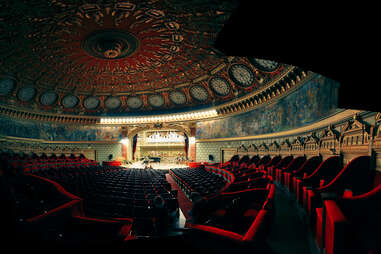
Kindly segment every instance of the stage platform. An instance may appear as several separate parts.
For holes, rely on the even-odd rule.
[[[189,166],[186,164],[177,164],[161,162],[156,162],[145,164],[141,161],[139,161],[125,166],[123,167],[130,168],[137,168],[144,169],[147,165],[149,168],[151,165],[153,169],[157,169],[166,170],[173,168],[185,168]]]

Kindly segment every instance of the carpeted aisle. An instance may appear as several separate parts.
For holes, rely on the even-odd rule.
[[[178,190],[178,198],[179,206],[182,212],[187,220],[190,219],[189,212],[190,211],[192,207],[192,203],[187,197],[181,189],[176,183],[173,179],[169,174],[166,174],[166,179],[171,185],[173,190]]]
[[[271,254],[317,254],[318,252],[310,228],[299,207],[298,207],[294,198],[283,186],[276,184],[275,205],[276,212],[272,229],[269,235],[268,244],[271,250]]]

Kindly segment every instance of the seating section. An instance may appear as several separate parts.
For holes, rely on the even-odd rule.
[[[295,197],[300,207],[305,213],[312,226],[318,247],[326,254],[360,254],[381,253],[381,245],[378,237],[381,233],[381,215],[380,211],[381,197],[381,174],[375,171],[371,156],[361,156],[355,157],[343,166],[341,156],[331,156],[322,161],[322,156],[313,156],[309,158],[302,156],[293,159],[287,166],[283,167],[279,164],[272,167],[265,166],[274,177],[275,183],[289,191],[290,195]]]
[[[136,218],[151,218],[152,201],[158,194],[162,197],[171,211],[175,211],[178,207],[177,194],[175,190],[171,191],[171,185],[165,180],[165,171],[150,169],[145,170],[137,169],[126,169],[121,167],[105,166],[99,166],[90,168],[81,168],[53,169],[46,171],[40,171],[35,174],[48,178],[61,184],[68,191],[84,199],[84,209],[87,215],[103,218],[125,217]]]
[[[310,221],[318,246],[327,254],[356,253],[360,254],[381,253],[381,245],[378,237],[381,233],[381,174],[375,172],[370,155],[355,157],[344,166],[342,156],[331,156],[323,160],[321,156],[306,157],[280,156],[235,156],[226,164],[198,164],[188,168],[173,168],[168,171],[149,169],[128,169],[117,166],[105,165],[101,166],[81,156],[79,157],[23,155],[0,153],[1,164],[14,194],[15,213],[19,237],[31,239],[35,241],[49,240],[67,244],[77,244],[82,241],[118,241],[122,242],[133,239],[140,235],[151,236],[155,234],[153,206],[153,199],[158,196],[162,197],[170,214],[177,214],[179,206],[177,196],[177,190],[172,190],[166,179],[167,171],[186,195],[195,204],[186,223],[187,233],[200,239],[215,239],[222,250],[227,246],[257,246],[256,250],[261,252],[260,247],[264,245],[274,219],[274,207],[275,185],[282,187],[293,196]],[[202,200],[194,198],[193,193],[201,194]],[[30,163],[40,166],[28,168]]]
[[[7,175],[5,180],[7,185],[12,191],[13,195],[13,216],[7,220],[14,220],[14,224],[15,235],[9,239],[9,244],[15,240],[19,244],[26,243],[35,245],[56,244],[60,244],[69,245],[73,244],[77,246],[85,241],[90,242],[109,241],[122,242],[131,237],[131,230],[133,223],[133,219],[128,218],[117,220],[102,220],[95,218],[88,217],[83,210],[83,199],[68,192],[59,184],[43,177],[27,173],[19,175]],[[2,226],[1,230],[9,230]],[[9,209],[9,207],[2,207],[2,209]]]
[[[196,175],[211,175],[224,180],[218,188],[214,188],[214,196],[202,191],[209,191],[200,187],[197,191],[204,196],[202,207],[198,211],[196,217],[196,209],[192,214],[192,219],[186,222],[187,227],[191,228],[193,233],[202,235],[206,234],[205,237],[213,237],[221,240],[222,247],[226,245],[226,240],[239,244],[250,243],[258,243],[263,245],[266,237],[270,229],[274,214],[274,206],[273,201],[275,193],[275,188],[272,182],[272,177],[267,175],[265,171],[256,168],[258,167],[248,168],[250,157],[245,157],[245,163],[238,163],[235,165],[206,165],[205,168],[192,169],[173,169],[169,171],[184,192],[189,193],[190,186],[207,186],[211,184],[206,181],[201,181]],[[263,163],[271,161],[266,157]],[[253,161],[260,162],[259,156]]]
[[[19,171],[28,172],[32,172],[49,169],[56,168],[75,168],[81,166],[89,167],[98,165],[98,162],[93,160],[88,159],[84,156],[82,154],[77,157],[73,154],[67,157],[63,154],[58,157],[54,154],[48,157],[45,153],[40,156],[33,154],[29,155],[25,154],[22,155],[16,154],[3,153],[3,155],[8,161],[9,165]]]
[[[170,173],[175,181],[180,187],[186,195],[186,196],[190,197],[192,192],[196,192],[201,194],[205,197],[213,195],[219,192],[227,183],[225,179],[219,175],[206,170],[205,167],[200,167],[196,168],[175,168],[170,170]]]

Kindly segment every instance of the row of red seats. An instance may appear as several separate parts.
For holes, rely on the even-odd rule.
[[[84,241],[88,241],[94,243],[98,241],[115,241],[122,242],[135,237],[131,233],[133,221],[131,218],[103,219],[92,218],[85,215],[83,207],[83,199],[68,192],[59,184],[46,178],[30,174],[18,175],[15,182],[13,178],[8,180],[16,197],[15,202],[15,206],[17,230],[14,240],[19,244],[23,243],[24,241],[33,245],[47,244],[74,244],[78,246]]]
[[[36,155],[26,155],[12,154],[2,153],[0,156],[6,158],[10,167],[20,170],[24,172],[32,172],[40,170],[45,170],[50,168],[77,167],[84,166],[86,167],[99,165],[97,161],[88,159],[81,154],[80,156],[76,157],[73,155],[67,157],[64,155],[59,156],[61,157],[53,156],[48,157],[44,154],[39,157]]]
[[[306,211],[314,226],[316,240],[320,248],[325,250],[326,254],[356,253],[360,254],[381,253],[381,245],[378,241],[377,236],[381,235],[381,215],[380,211],[381,199],[381,177],[375,170],[370,156],[361,156],[354,158],[343,166],[341,156],[332,156],[323,160],[319,155],[306,159],[303,155],[292,159],[289,163],[278,164],[267,169],[277,182],[285,186],[290,192],[295,194],[297,201]]]
[[[275,192],[275,187],[270,176],[267,175],[265,171],[260,171],[259,166],[268,161],[264,160],[260,162],[259,156],[252,160],[248,156],[241,160],[237,160],[236,163],[220,164],[209,164],[205,165],[207,170],[215,174],[222,176],[226,176],[227,184],[220,192],[213,196],[206,198],[203,207],[205,214],[195,221],[187,222],[186,226],[200,233],[209,240],[212,235],[216,239],[221,242],[222,249],[226,252],[226,239],[240,245],[240,247],[257,245],[254,249],[259,250],[264,243],[271,226],[274,214],[273,203]],[[247,168],[249,162],[252,168]]]

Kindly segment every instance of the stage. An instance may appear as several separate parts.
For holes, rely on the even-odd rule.
[[[169,163],[163,162],[153,162],[146,164],[142,161],[138,161],[128,165],[124,165],[124,167],[129,168],[138,168],[143,169],[147,166],[150,167],[150,165],[153,169],[157,169],[166,170],[173,168],[185,168],[189,166],[186,164]]]

